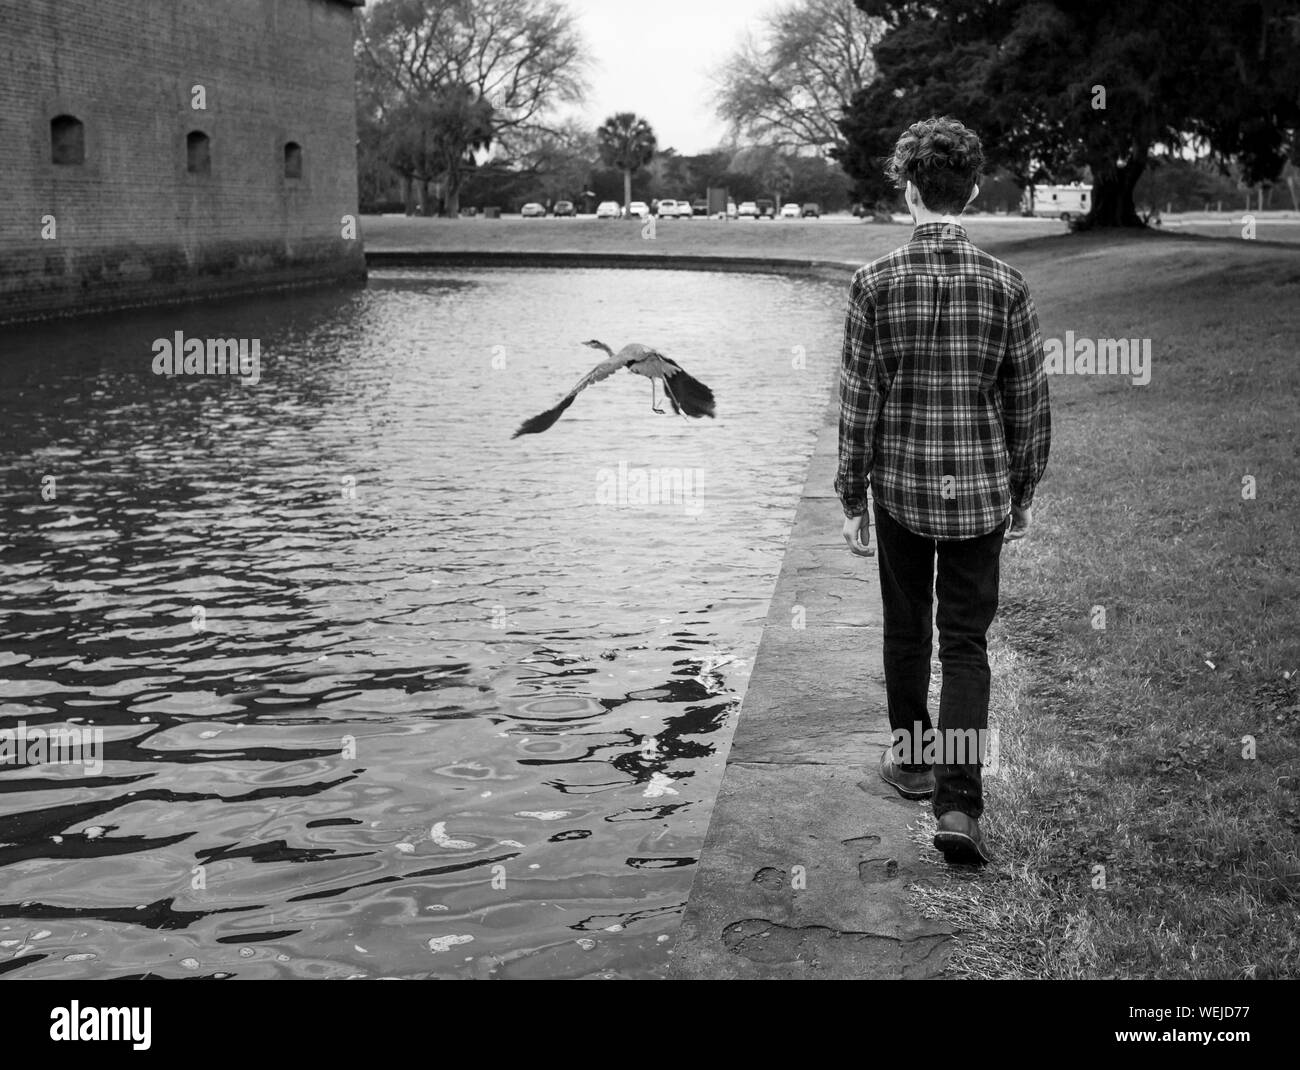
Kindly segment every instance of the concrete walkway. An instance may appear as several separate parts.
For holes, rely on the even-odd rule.
[[[875,769],[880,753],[890,743],[881,660],[881,608],[875,560],[851,556],[840,534],[843,515],[832,487],[837,458],[837,398],[831,396],[812,457],[681,928],[673,946],[670,976],[682,979],[907,979],[939,976],[946,962],[951,926],[918,918],[905,902],[906,883],[933,874],[937,853],[924,862],[908,831],[930,804],[905,801],[880,781]],[[590,266],[765,271],[847,280],[863,259],[748,257],[738,248],[674,253],[659,244],[614,250],[452,249],[429,247],[402,231],[366,254],[370,266]]]
[[[926,978],[942,974],[948,951],[950,926],[917,918],[905,903],[905,884],[932,872],[933,860],[923,861],[907,830],[930,804],[904,801],[878,779],[874,765],[889,740],[881,657],[881,606],[875,560],[850,555],[839,531],[844,517],[832,487],[837,458],[837,401],[831,398],[809,468],[682,925],[674,946],[672,976],[683,979],[759,979]]]

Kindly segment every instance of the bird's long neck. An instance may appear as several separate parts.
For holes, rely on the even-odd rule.
[[[607,355],[612,357],[614,353],[611,347],[604,343],[593,339],[592,344],[604,351]]]

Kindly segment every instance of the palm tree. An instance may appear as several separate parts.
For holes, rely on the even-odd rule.
[[[648,122],[632,113],[618,113],[608,118],[596,131],[602,160],[608,165],[621,169],[624,176],[624,214],[628,214],[631,198],[631,179],[634,172],[649,164],[654,157],[657,147],[656,137]]]

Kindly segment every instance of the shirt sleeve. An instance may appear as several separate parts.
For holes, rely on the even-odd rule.
[[[1050,450],[1051,428],[1049,397],[1043,342],[1035,306],[1027,286],[1023,284],[1011,308],[1009,319],[1009,345],[1000,376],[1004,431],[1008,453],[1011,499],[1017,509],[1031,506],[1036,486],[1046,467]]]
[[[858,273],[851,284],[845,325],[839,386],[839,459],[834,487],[846,516],[854,517],[866,512],[869,476],[873,461],[873,441],[884,399],[878,388],[874,354],[875,310],[873,289],[863,274]]]

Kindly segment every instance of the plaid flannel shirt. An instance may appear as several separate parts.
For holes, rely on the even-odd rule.
[[[847,517],[866,512],[868,481],[874,497],[896,521],[919,535],[944,540],[970,538],[991,532],[1004,522],[1012,506],[1029,507],[1049,457],[1050,411],[1042,340],[1034,303],[1023,277],[1014,269],[972,245],[960,224],[934,222],[917,225],[908,244],[858,270],[851,284],[840,375],[839,463],[834,487]]]

